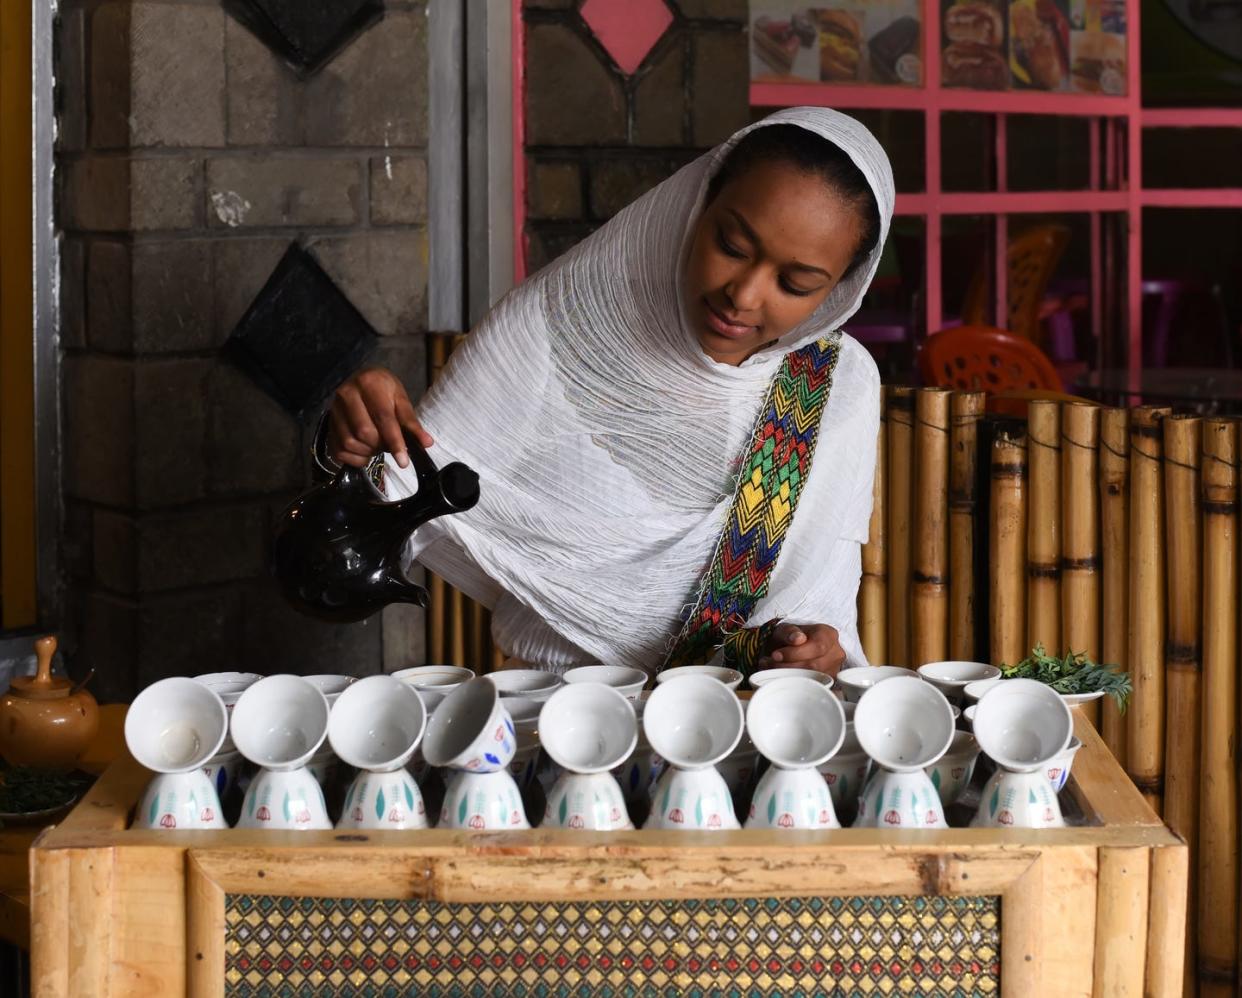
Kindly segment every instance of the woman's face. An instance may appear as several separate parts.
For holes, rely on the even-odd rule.
[[[726,184],[699,218],[686,268],[684,291],[689,321],[705,352],[719,363],[738,365],[759,349],[784,335],[813,313],[841,279],[862,238],[862,222],[855,208],[843,202],[822,179],[784,162],[761,162]]]

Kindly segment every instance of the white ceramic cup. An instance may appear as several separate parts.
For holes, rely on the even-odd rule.
[[[846,701],[858,702],[866,691],[880,682],[896,678],[917,677],[917,673],[912,670],[896,666],[881,665],[877,666],[854,667],[841,670],[836,677],[837,687],[841,690]]]
[[[834,684],[834,679],[826,673],[814,669],[794,667],[778,667],[765,669],[752,673],[747,680],[752,689],[757,690],[766,684],[780,680],[792,678],[801,678],[814,681],[830,689]]]
[[[545,701],[563,685],[563,681],[559,675],[547,671],[535,669],[507,669],[493,672],[488,675],[503,698],[517,697]]]
[[[648,681],[648,675],[639,669],[622,666],[598,665],[588,665],[570,669],[565,672],[563,677],[565,684],[572,684],[588,682],[599,683],[616,688],[628,699],[636,699]]]
[[[977,707],[977,703],[967,706],[964,710],[962,716],[966,729],[973,731],[973,725]]]
[[[972,681],[965,686],[963,690],[965,700],[969,703],[977,702],[986,692],[1005,680],[998,677],[992,678]]]
[[[245,690],[264,677],[256,673],[234,672],[217,672],[192,677],[197,681],[210,688],[219,695],[231,717],[232,708]],[[218,757],[234,753],[236,749],[232,742],[231,735],[226,731],[225,739],[216,757],[211,762],[217,766],[222,764]]]
[[[657,754],[673,766],[685,769],[699,769],[713,766],[731,753],[742,737],[744,726],[743,708],[735,694],[718,681],[704,676],[685,676],[672,679],[658,686],[650,696],[643,714],[643,729],[650,744]]]
[[[956,731],[949,749],[938,761],[924,768],[945,807],[950,806],[958,800],[969,785],[980,750],[975,739],[969,732]]]
[[[204,766],[216,755],[224,739],[228,724],[225,706],[215,691],[191,679],[179,677],[156,682],[140,693],[127,712],[124,731],[131,755],[142,765],[158,774],[149,784],[135,813],[135,827],[170,830],[225,828],[215,783],[204,771]]]
[[[839,701],[825,685],[808,678],[786,678],[765,684],[754,694],[746,711],[746,729],[757,750],[777,767],[791,769],[818,767],[838,751],[845,737],[845,713]]]
[[[261,680],[248,688],[235,705],[231,720],[232,737],[239,751],[252,763],[271,771],[290,771],[304,767],[326,739],[329,709],[325,695],[302,677],[290,675],[275,675]]]
[[[718,680],[732,690],[736,690],[740,685],[744,677],[740,671],[722,666],[700,665],[692,665],[668,669],[656,674],[655,680],[657,685],[679,676],[692,675],[702,675]]]
[[[592,831],[616,831],[633,829],[622,791],[615,778],[609,772],[579,773],[566,770],[561,775],[548,793],[542,826]]]
[[[663,773],[652,793],[652,807],[644,828],[701,831],[735,830],[740,827],[734,811],[732,796],[721,774],[713,767],[686,769],[670,766]],[[696,677],[688,677],[666,684],[660,689],[666,689],[675,683],[699,680],[721,686],[713,680]]]
[[[448,665],[425,665],[400,670],[392,673],[392,677],[410,685],[419,691],[429,716],[433,713],[438,704],[454,689],[475,677],[473,671],[464,667]]]
[[[564,769],[578,774],[606,773],[621,764],[637,745],[637,724],[633,706],[618,689],[597,683],[573,683],[565,686],[552,695],[542,709],[539,720],[540,739],[545,752]]]
[[[356,681],[356,677],[331,674],[322,674],[302,677],[322,692],[331,707],[345,690],[349,688]]]
[[[1083,745],[1077,737],[1073,737],[1064,751],[1048,762],[1045,773],[1057,794],[1065,787],[1070,774],[1074,758]]]
[[[945,753],[951,744],[954,728],[953,714],[947,701],[939,690],[913,675],[895,677],[879,682],[866,691],[859,700],[854,719],[855,733],[864,750],[880,766],[893,772],[919,772],[931,765]]]
[[[228,715],[223,701],[212,689],[192,679],[177,677],[158,681],[141,692],[127,711],[124,727],[125,739],[131,753],[139,763],[157,773],[183,773],[201,769],[221,748],[228,726]]]
[[[1064,827],[1065,824],[1054,789],[1042,770],[1020,772],[998,767],[983,789],[978,807],[970,827],[1022,828],[1035,829]]]
[[[421,752],[429,765],[467,770],[476,773],[492,773],[506,770],[516,751],[516,732],[494,684],[486,677],[478,677],[460,685],[449,693],[435,710],[427,724]]]
[[[1029,772],[1042,769],[1067,748],[1073,733],[1073,723],[1069,708],[1058,694],[1045,684],[1030,679],[1009,679],[988,690],[978,702],[973,724],[973,732],[982,750],[1000,767],[1015,772]]]
[[[965,661],[939,661],[925,664],[917,668],[917,672],[920,677],[935,686],[953,703],[960,703],[964,696],[965,689],[970,683],[1000,677],[999,667],[985,663]]]
[[[839,827],[829,788],[822,776],[812,767],[788,769],[773,765],[764,774],[755,790],[745,824],[745,828],[794,829],[826,829]]]
[[[494,831],[528,829],[529,825],[516,783],[506,769],[494,772],[482,773],[460,771],[453,774],[447,785],[437,827],[478,831]]]
[[[328,736],[333,751],[345,763],[357,769],[375,772],[390,772],[404,767],[412,756],[422,737],[426,726],[426,712],[420,695],[414,688],[389,676],[374,675],[354,683],[340,695],[330,714]]]

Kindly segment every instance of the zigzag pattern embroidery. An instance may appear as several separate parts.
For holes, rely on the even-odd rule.
[[[741,468],[732,506],[696,601],[661,669],[707,661],[724,641],[727,633],[744,626],[756,604],[765,594],[811,466],[823,412],[829,397],[839,350],[839,339],[821,339],[799,350],[787,354],[768,391]]]

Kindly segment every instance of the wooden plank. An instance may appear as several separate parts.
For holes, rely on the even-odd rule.
[[[70,993],[77,998],[103,997],[111,993],[111,978],[110,967],[115,893],[112,864],[113,850],[79,849],[69,851],[68,953]]]
[[[131,847],[114,849],[114,914],[112,964],[113,993],[131,998],[157,998],[184,994],[186,989],[186,941],[185,854],[183,850],[155,847]]]
[[[648,849],[616,845],[589,851],[571,843],[543,845],[521,850],[499,847],[424,851],[413,844],[402,850],[361,851],[349,845],[320,851],[306,849],[194,850],[197,868],[226,891],[338,897],[422,898],[459,902],[507,899],[544,900],[627,898],[832,895],[865,894],[1000,894],[1038,858],[1039,852],[1024,847],[967,849],[911,845],[826,847],[823,842],[778,850],[743,846],[723,850],[708,837],[681,832],[679,840]]]
[[[118,758],[116,763],[108,767],[80,802],[56,828],[60,833],[71,833],[83,830],[97,830],[122,831],[127,827],[132,809],[141,797],[153,774],[137,763],[126,749]]]
[[[1185,994],[1194,995],[1194,985],[1186,986],[1185,949],[1184,942],[1187,932],[1189,860],[1190,850],[1183,845],[1151,849],[1151,895],[1147,942],[1146,995],[1172,998]]]
[[[1075,734],[1083,744],[1075,759],[1069,788],[1081,810],[1094,821],[1108,828],[1163,827],[1158,817],[1128,778],[1089,721],[1075,710]]]
[[[190,998],[216,998],[225,992],[225,892],[200,866],[194,853],[190,853],[186,862],[187,927],[186,979]]]
[[[1144,995],[1149,893],[1149,851],[1141,848],[1106,848],[1100,850],[1095,936],[1094,995],[1098,998],[1140,998]]]
[[[1094,954],[1094,923],[1097,895],[1097,871],[1098,849],[1081,846],[1053,848],[1045,851],[1042,863],[1042,924],[1044,933],[1042,979],[1043,994],[1059,998],[1087,998],[1091,994]]]
[[[1001,903],[1001,998],[1024,998],[1045,993],[1042,983],[1044,958],[1053,956],[1054,949],[1045,946],[1044,932],[1053,928],[1044,924],[1043,905],[1045,887],[1043,873],[1050,860],[1044,856],[1034,863],[1003,893]]]
[[[69,906],[71,853],[64,850],[38,850],[32,868],[31,905],[31,998],[71,998],[69,951],[68,947],[70,927]]]

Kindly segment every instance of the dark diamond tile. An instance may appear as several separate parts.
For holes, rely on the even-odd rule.
[[[230,336],[225,347],[227,356],[268,394],[296,417],[319,406],[337,385],[356,369],[375,347],[378,334],[308,252],[295,243],[291,245]]]
[[[329,61],[351,41],[384,15],[383,0],[224,0],[224,7],[238,22],[244,25],[275,52],[287,60],[304,76],[314,73]]]

